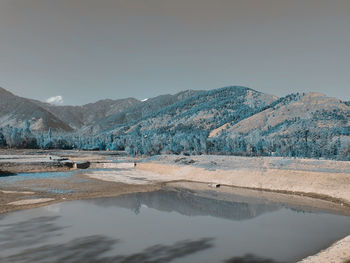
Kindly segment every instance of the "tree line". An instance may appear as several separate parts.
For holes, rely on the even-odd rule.
[[[143,130],[138,126],[130,133],[117,135],[110,133],[106,133],[95,136],[62,133],[55,133],[50,129],[46,133],[31,132],[29,121],[25,123],[25,127],[20,129],[16,127],[7,126],[0,129],[0,148],[52,149],[108,150],[116,150],[125,151],[131,155],[182,154],[191,155],[212,154],[246,156],[270,156],[316,158],[321,158],[341,160],[350,160],[350,127],[337,127],[324,129],[303,127],[297,130],[284,134],[273,135],[274,131],[284,125],[288,128],[288,123],[283,123],[277,127],[272,127],[267,131],[261,131],[255,130],[247,134],[234,133],[223,130],[218,137],[208,137],[210,132],[185,126],[172,130],[163,129]]]

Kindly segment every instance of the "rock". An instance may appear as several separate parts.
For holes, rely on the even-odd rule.
[[[61,161],[65,161],[69,159],[65,157],[62,157],[50,155],[49,157],[48,155],[48,159],[52,161],[60,162]]]
[[[189,160],[183,163],[188,164],[192,164],[196,162],[192,159]]]
[[[74,164],[74,168],[79,169],[86,169],[90,167],[90,162],[75,162]]]
[[[180,162],[186,160],[186,157],[183,157],[175,159],[176,164],[178,162]]]
[[[187,159],[186,157],[183,157],[175,159],[176,164],[177,163],[181,163],[187,165],[195,163],[196,162],[192,159]]]
[[[73,161],[69,160],[65,160],[60,162],[61,163],[65,166],[70,168],[74,168],[73,167],[75,163]]]

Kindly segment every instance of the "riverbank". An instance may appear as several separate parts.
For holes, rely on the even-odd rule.
[[[204,182],[211,187],[222,185],[262,191],[287,194],[284,201],[295,204],[309,205],[313,208],[323,206],[333,210],[349,211],[350,205],[350,162],[344,162],[325,160],[274,158],[254,158],[223,156],[158,156],[148,160],[143,160],[133,169],[130,165],[129,170],[124,166],[117,176],[110,172],[100,173],[90,172],[88,176],[96,179],[114,182],[122,182],[142,184],[149,184],[162,182]],[[350,248],[349,235],[318,254],[307,258],[302,262],[337,262],[341,263],[350,261]],[[281,198],[281,194],[277,197],[268,197],[275,200]],[[187,185],[183,183],[182,188]]]
[[[0,213],[36,207],[62,201],[114,196],[122,194],[146,191],[152,191],[166,187],[172,187],[189,188],[200,191],[224,191],[228,189],[236,188],[235,193],[241,191],[245,195],[249,194],[256,195],[269,201],[287,202],[296,207],[300,206],[349,215],[350,207],[350,162],[342,162],[326,160],[295,159],[266,157],[260,158],[253,158],[226,156],[176,156],[166,155],[143,159],[139,158],[129,158],[120,153],[108,152],[44,151],[46,152],[25,151],[17,152],[0,152],[9,156],[0,158],[0,169],[7,172],[6,180],[2,180],[0,187]],[[345,262],[350,259],[350,243],[347,236],[344,240],[340,241],[307,262],[327,262],[331,258],[333,262]],[[58,173],[54,175],[37,177],[32,175],[21,177],[15,176],[17,172],[56,171],[69,171],[68,175]],[[70,167],[65,164],[75,162],[89,162],[89,169],[85,170]]]
[[[85,163],[84,159],[91,160],[95,164],[100,162],[107,163],[110,156],[121,156],[116,153],[97,153],[69,151],[9,150],[2,150],[0,153],[0,214],[20,210],[44,206],[49,204],[71,200],[75,200],[88,199],[102,197],[110,197],[137,192],[154,191],[160,189],[160,185],[155,184],[146,186],[134,185],[130,185],[122,183],[112,183],[87,177],[86,175],[82,174],[83,169],[74,168],[74,163],[78,162]]]
[[[269,191],[284,192],[294,194],[304,195],[337,202],[346,206],[350,206],[350,162],[323,160],[306,159],[274,158],[268,157],[254,158],[227,156],[201,156],[181,157],[168,155],[155,157],[152,161],[147,161],[139,164],[136,169],[154,174],[153,180],[184,180],[200,182],[204,182]]]

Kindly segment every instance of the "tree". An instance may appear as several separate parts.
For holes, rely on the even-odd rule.
[[[1,127],[0,129],[0,147],[6,147],[7,145],[5,137],[3,133],[3,129]]]

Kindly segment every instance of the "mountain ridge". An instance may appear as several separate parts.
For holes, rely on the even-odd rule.
[[[59,106],[19,97],[3,89],[0,90],[0,126],[10,125],[24,129],[28,122],[30,129],[36,132],[38,148],[64,148],[124,150],[133,155],[138,154],[150,155],[163,153],[218,154],[229,154],[249,156],[291,156],[336,158],[345,159],[350,158],[350,103],[336,98],[332,98],[320,93],[295,93],[280,98],[241,86],[230,86],[212,90],[188,90],[173,94],[162,95],[142,101],[132,98],[116,100],[106,99],[80,106]],[[0,133],[0,145],[6,145],[5,141],[9,141],[11,145],[24,145],[13,143],[15,137],[26,136],[23,132],[18,135],[16,130],[7,129],[3,140]],[[55,132],[55,136],[44,134],[49,129]]]
[[[76,130],[81,128],[87,125],[92,125],[101,118],[105,118],[108,116],[121,112],[135,104],[140,103],[140,101],[136,99],[132,98],[121,99],[113,100],[109,99],[99,100],[95,102],[79,106],[71,106],[69,105],[65,106],[55,105],[38,101],[36,100],[31,100],[35,103],[53,114],[58,117],[64,118],[71,127]]]
[[[4,126],[8,125],[15,126],[24,127],[26,121],[30,121],[32,124],[33,130],[48,130],[51,128],[61,131],[68,132],[73,131],[71,127],[55,116],[29,99],[23,98],[15,95],[1,87],[0,92],[0,126]]]

